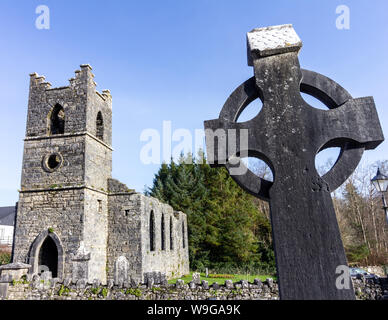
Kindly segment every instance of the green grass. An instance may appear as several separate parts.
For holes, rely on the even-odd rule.
[[[241,280],[247,280],[247,281],[252,283],[256,278],[262,280],[260,281],[264,281],[268,278],[271,278],[275,280],[276,280],[276,277],[269,275],[247,275],[235,274],[233,278],[218,278],[220,277],[214,278],[207,278],[205,277],[205,273],[201,273],[201,281],[204,280],[208,281],[209,285],[214,284],[212,283],[216,282],[221,285],[225,284],[225,280],[230,280],[234,282],[237,282]],[[175,284],[178,279],[182,279],[185,283],[189,283],[192,279],[192,272],[188,275],[177,278],[172,279],[167,282],[170,284]]]

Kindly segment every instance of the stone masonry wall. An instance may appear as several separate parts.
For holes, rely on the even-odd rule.
[[[109,195],[109,221],[108,225],[107,276],[109,280],[122,281],[127,281],[131,278],[140,282],[142,277],[142,259],[141,236],[140,232],[141,228],[140,214],[139,209],[141,204],[136,194],[128,192],[124,189],[121,193],[114,193]]]
[[[29,263],[29,253],[32,244],[39,234],[46,231],[51,228],[61,241],[64,249],[65,263],[64,276],[71,276],[71,265],[70,254],[76,252],[80,245],[83,235],[83,220],[84,204],[83,200],[85,195],[83,189],[71,189],[67,190],[54,190],[42,192],[24,192],[20,193],[16,223],[13,262]]]
[[[109,224],[108,247],[108,279],[119,281],[128,281],[134,279],[138,282],[145,281],[145,272],[161,272],[166,274],[168,278],[181,276],[189,273],[187,226],[186,215],[179,212],[174,212],[171,206],[162,203],[156,199],[131,191],[124,185],[110,178],[109,187]],[[150,216],[153,210],[155,223],[154,238],[155,251],[150,251]],[[163,251],[161,245],[161,218],[164,213],[164,228],[165,246]],[[185,248],[183,248],[182,229],[182,221],[185,227]],[[173,242],[172,251],[170,244],[170,220],[173,227],[171,234]]]
[[[168,278],[175,278],[184,275],[189,274],[189,258],[188,249],[187,226],[187,218],[185,213],[174,211],[170,205],[164,204],[155,198],[137,194],[141,202],[141,219],[142,247],[143,257],[142,264],[143,272],[154,271],[165,272]],[[151,211],[154,215],[154,246],[155,250],[151,252],[150,233],[150,221]],[[163,251],[162,247],[162,216],[164,216],[164,239],[165,247]],[[170,237],[170,221],[172,222],[172,236]],[[170,238],[173,242],[171,249],[170,242]],[[184,232],[182,232],[182,222],[184,227]],[[184,239],[185,247],[183,247],[183,235]]]
[[[85,138],[85,154],[84,175],[85,185],[92,187],[93,189],[97,189],[107,193],[108,188],[107,183],[108,179],[111,178],[112,166],[112,149],[108,146],[103,144],[93,137],[87,136]]]
[[[107,286],[101,286],[98,282],[88,283],[84,280],[80,280],[76,283],[72,283],[68,280],[63,281],[58,281],[54,279],[50,281],[40,280],[37,276],[31,282],[25,281],[17,281],[9,284],[7,290],[7,299],[12,300],[210,300],[278,300],[278,285],[270,279],[263,282],[256,280],[252,284],[245,281],[241,281],[237,283],[232,283],[229,279],[224,285],[214,284],[210,286],[205,280],[200,284],[196,284],[192,282],[186,284],[178,280],[176,284],[169,284],[149,286],[145,285],[116,284],[110,281]],[[382,298],[381,293],[381,285],[372,281],[363,282],[362,280],[355,280],[353,282],[358,300],[378,300]]]
[[[90,254],[90,260],[88,264],[88,280],[99,279],[102,283],[106,283],[107,250],[108,228],[108,196],[106,193],[85,189],[85,207],[83,227],[84,228],[83,237],[85,251]]]
[[[80,186],[84,184],[85,150],[85,136],[65,136],[61,135],[54,138],[42,137],[44,138],[32,138],[35,140],[26,140],[24,144],[24,150],[22,170],[21,190],[42,189],[48,189],[57,186],[63,187],[72,186]],[[58,169],[52,172],[45,170],[43,166],[44,158],[54,153],[59,153],[63,160]]]

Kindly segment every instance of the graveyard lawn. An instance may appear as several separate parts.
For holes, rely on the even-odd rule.
[[[225,275],[228,277],[221,277],[224,275],[213,274],[209,274],[209,277],[206,277],[205,273],[201,273],[200,276],[201,281],[203,280],[208,281],[209,285],[214,284],[212,283],[216,282],[221,285],[225,284],[225,280],[230,280],[234,282],[238,282],[242,280],[246,280],[251,283],[253,283],[255,279],[259,279],[264,282],[267,278],[271,278],[276,281],[277,278],[275,276],[267,275],[245,275],[241,274]],[[192,282],[192,277],[193,271],[189,274],[179,278],[175,278],[168,281],[169,284],[175,284],[178,279],[182,279],[187,285],[191,280]]]

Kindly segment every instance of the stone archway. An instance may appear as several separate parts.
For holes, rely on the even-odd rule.
[[[53,277],[63,278],[64,272],[64,252],[63,247],[60,240],[57,235],[53,232],[43,231],[37,237],[32,244],[29,256],[29,263],[31,266],[30,273],[35,274],[39,273],[42,265],[46,266],[52,273]]]

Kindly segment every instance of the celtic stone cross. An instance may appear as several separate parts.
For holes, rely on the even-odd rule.
[[[254,76],[238,87],[227,100],[217,120],[205,121],[207,152],[208,158],[214,160],[214,165],[225,165],[231,175],[241,187],[255,196],[270,202],[271,220],[280,294],[280,299],[355,299],[352,285],[342,288],[337,286],[337,267],[347,265],[345,254],[330,193],[340,186],[352,173],[357,166],[365,149],[375,149],[384,139],[374,102],[372,97],[353,99],[347,91],[332,80],[320,74],[299,68],[298,54],[303,44],[290,24],[253,30],[247,34],[248,64],[254,67]],[[246,167],[243,174],[232,174],[232,168],[245,166],[240,158],[244,153],[251,157],[256,157],[266,162],[272,170],[274,178],[273,183],[260,178]],[[341,147],[340,156],[331,170],[321,177],[315,167],[315,157],[318,152],[331,147]],[[237,122],[238,117],[247,105],[259,97],[263,105],[258,115],[248,122]],[[317,109],[307,104],[301,96],[301,92],[314,96],[327,106],[328,110]],[[236,146],[231,147],[229,133],[234,128]],[[245,130],[247,143],[242,143]]]

